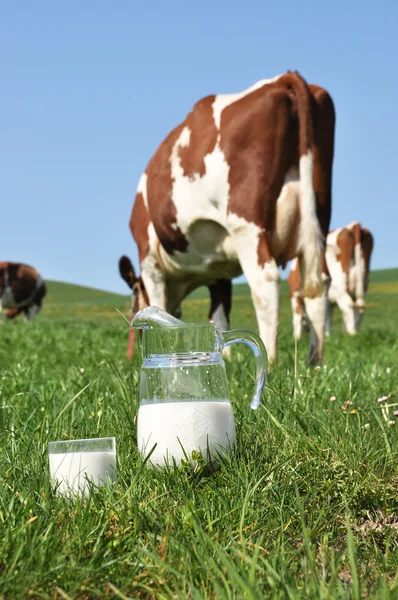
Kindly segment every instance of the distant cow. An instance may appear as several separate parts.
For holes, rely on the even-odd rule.
[[[371,254],[373,249],[373,237],[369,230],[364,228],[356,221],[349,225],[330,232],[327,237],[326,254],[327,269],[330,276],[327,297],[327,307],[325,329],[326,335],[330,335],[333,310],[337,303],[342,312],[344,326],[347,334],[354,335],[358,332],[365,311],[365,298],[368,287]],[[301,280],[298,262],[296,258],[292,263],[288,280],[292,305],[294,334],[297,339],[301,337],[303,318],[305,314],[305,306],[306,301],[301,298],[300,290]]]
[[[322,301],[323,286],[321,271],[325,237],[329,226],[331,207],[331,189],[335,116],[333,102],[327,91],[315,85],[308,85],[298,73],[288,72],[273,79],[260,81],[245,91],[234,94],[209,96],[199,101],[185,120],[170,133],[157,149],[139,183],[130,221],[130,229],[139,249],[141,278],[131,271],[129,284],[135,295],[133,310],[150,303],[179,316],[181,302],[191,291],[202,285],[209,286],[212,297],[211,318],[224,329],[229,325],[223,306],[230,306],[231,279],[244,273],[250,286],[260,332],[271,362],[276,359],[280,278],[278,265],[284,265],[296,255],[301,256],[304,276],[303,295],[313,299],[309,316],[313,332],[309,357],[312,363],[322,358],[325,313]],[[124,256],[122,262],[128,271],[130,263]]]
[[[7,310],[6,317],[12,319],[23,313],[27,320],[32,320],[37,315],[41,308],[43,299],[46,294],[46,288],[43,280],[37,270],[30,266],[19,263],[7,262],[0,262],[0,322],[3,322],[3,311]]]

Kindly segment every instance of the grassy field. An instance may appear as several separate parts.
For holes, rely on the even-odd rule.
[[[143,465],[136,447],[136,416],[138,408],[140,353],[129,363],[126,358],[128,326],[118,311],[128,315],[129,297],[50,281],[43,313],[32,323],[5,323],[0,330],[0,599],[42,598],[57,599],[126,598],[163,599],[362,598],[398,598],[398,420],[393,411],[398,408],[398,269],[372,273],[367,311],[360,334],[355,339],[342,335],[340,315],[336,315],[332,337],[327,341],[324,364],[320,368],[306,369],[307,340],[301,340],[298,350],[298,376],[294,376],[294,347],[289,300],[283,283],[278,363],[269,374],[262,404],[256,412],[248,407],[254,381],[254,362],[248,349],[237,346],[227,367],[239,448],[213,473],[204,468],[156,471]],[[48,441],[101,436],[117,436],[118,483],[74,502],[54,495],[48,473]],[[247,285],[235,288],[231,327],[256,327]],[[198,290],[183,305],[185,320],[206,320],[209,305],[206,290]]]

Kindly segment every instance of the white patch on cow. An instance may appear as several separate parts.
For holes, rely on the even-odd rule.
[[[342,231],[342,227],[328,233],[326,241],[327,251],[329,253],[333,252],[337,255],[338,254],[340,254],[340,249],[337,245],[337,239]]]
[[[297,230],[300,222],[300,181],[292,179],[288,176],[282,188],[276,204],[276,211],[275,228],[272,234],[271,241],[271,248],[273,256],[278,257],[285,254],[288,246],[290,254],[287,258],[288,260],[300,252],[301,248],[300,243],[300,238],[297,234]],[[299,241],[294,248],[291,242],[295,238]]]
[[[149,250],[148,254],[141,264],[141,276],[143,280],[149,300],[150,304],[166,311],[166,301],[165,276],[158,262],[157,250],[159,242],[152,222],[148,225]]]
[[[188,146],[190,139],[190,131],[189,127],[184,127],[172,150],[170,158],[171,168],[171,173],[173,180],[172,199],[176,209],[176,223],[183,234],[187,237],[190,226],[197,220],[204,220],[213,221],[225,227],[226,223],[227,206],[229,197],[229,166],[226,161],[224,154],[217,143],[212,152],[204,157],[205,172],[202,177],[198,174],[189,177],[185,177],[179,154],[180,148]]]
[[[315,298],[304,298],[305,310],[310,331],[310,345],[308,357],[308,362],[311,364],[315,364],[323,359],[324,336],[324,331],[326,315],[326,304],[327,302],[326,293],[323,294]]]
[[[347,273],[343,270],[341,262],[337,258],[337,252],[334,248],[332,253],[328,245],[326,255],[326,259],[328,268],[331,278],[331,282],[329,290],[329,300],[332,302],[339,303],[339,298],[345,294],[347,294]]]
[[[146,208],[148,210],[147,188],[147,174],[144,172],[141,176],[137,187],[136,194],[141,193],[143,197],[143,201]]]
[[[323,286],[321,278],[322,268],[322,234],[316,212],[316,199],[313,184],[313,160],[312,151],[308,150],[307,154],[300,157],[299,166],[301,198],[300,245],[302,254],[303,291],[303,295],[307,295],[313,297],[322,293]]]
[[[233,219],[235,223],[234,238],[236,250],[244,273],[250,286],[253,303],[256,313],[260,336],[264,342],[270,363],[274,362],[277,354],[277,331],[278,327],[280,294],[279,295],[280,277],[278,268],[274,260],[260,267],[258,260],[258,245],[262,230],[253,223],[249,223],[234,214]]]
[[[349,272],[344,272],[340,258],[341,251],[337,243],[337,239],[343,228],[340,228],[328,234],[327,239],[326,256],[326,260],[331,279],[328,295],[329,302],[337,304],[342,312],[344,325],[346,332],[351,335],[356,335],[355,303],[349,293],[350,288],[355,288],[354,279],[356,277],[355,266],[351,267]],[[329,333],[331,326],[331,316],[327,316],[327,326]]]
[[[346,332],[350,335],[354,335],[357,333],[355,325],[355,306],[353,301],[351,297],[347,292],[338,297],[337,304],[342,312],[344,325]]]
[[[173,179],[172,198],[176,212],[175,229],[179,229],[188,241],[187,252],[175,252],[169,256],[161,246],[159,250],[159,261],[169,277],[180,278],[185,274],[200,279],[202,284],[211,283],[217,278],[234,278],[242,273],[234,246],[232,234],[235,225],[233,216],[226,214],[229,198],[229,167],[217,142],[213,151],[204,157],[205,171],[203,176],[195,174],[186,178],[178,151],[189,144],[191,133],[189,127],[184,127],[174,145],[170,156],[171,174]]]
[[[366,267],[362,251],[361,243],[356,244],[354,249],[355,259],[355,303],[358,308],[363,308],[365,304],[365,289]]]
[[[253,85],[245,90],[241,92],[228,94],[221,94],[216,96],[212,106],[213,112],[213,116],[215,124],[218,130],[220,129],[221,115],[222,111],[228,106],[239,100],[262,87],[278,80],[282,75],[279,75],[271,79],[264,79],[257,82]]]
[[[290,264],[290,272],[293,272],[299,270],[299,261],[298,257],[294,257],[296,258],[293,258]]]
[[[348,229],[352,229],[356,226],[360,225],[361,224],[357,221],[354,221],[352,222],[345,227]]]

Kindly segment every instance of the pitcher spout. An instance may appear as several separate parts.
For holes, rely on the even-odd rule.
[[[182,321],[172,316],[166,312],[155,306],[148,306],[139,311],[133,318],[131,322],[131,326],[136,329],[146,330],[147,329],[154,329],[164,327],[168,327],[180,325],[184,325]]]

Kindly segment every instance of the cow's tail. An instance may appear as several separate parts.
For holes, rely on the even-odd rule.
[[[297,71],[293,76],[293,87],[297,101],[299,128],[299,169],[301,196],[300,254],[302,258],[301,263],[303,286],[302,295],[311,298],[317,297],[322,293],[324,286],[322,278],[322,270],[324,247],[324,237],[318,219],[316,209],[316,198],[313,183],[313,161],[312,148],[314,135],[311,105],[311,94],[307,84]]]
[[[122,278],[127,284],[131,290],[132,289],[136,278],[133,266],[130,259],[126,256],[122,256],[119,260],[119,271]]]
[[[362,255],[361,232],[361,227],[359,222],[355,222],[350,226],[354,239],[354,253],[355,275],[355,287],[356,307],[363,310],[365,305],[365,262]]]

